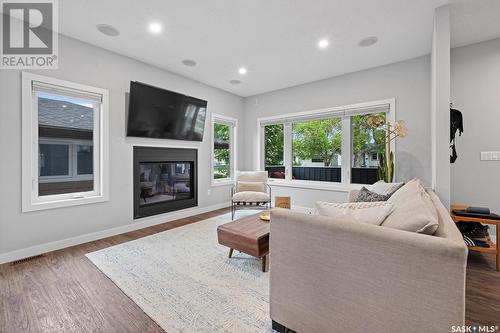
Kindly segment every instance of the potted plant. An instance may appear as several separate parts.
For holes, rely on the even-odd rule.
[[[399,120],[393,123],[389,122],[385,122],[385,117],[377,114],[372,116],[367,119],[368,126],[375,128],[385,127],[386,132],[384,140],[385,148],[385,154],[383,154],[379,160],[379,164],[377,172],[379,180],[383,180],[387,182],[394,182],[394,175],[395,165],[394,154],[391,150],[391,142],[399,137],[402,138],[406,137],[408,131],[405,123],[403,120]]]

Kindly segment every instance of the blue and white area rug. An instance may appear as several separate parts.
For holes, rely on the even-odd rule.
[[[235,252],[232,259],[228,259],[228,248],[218,245],[216,229],[219,225],[230,221],[230,213],[170,230],[91,253],[85,255],[128,296],[168,333],[235,332],[241,333],[264,332],[272,332],[269,311],[269,272],[263,274],[260,261],[242,253]],[[255,211],[238,211],[238,217],[257,212]]]

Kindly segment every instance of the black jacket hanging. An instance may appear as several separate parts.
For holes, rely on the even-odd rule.
[[[450,109],[450,147],[452,151],[452,153],[450,157],[450,163],[454,163],[458,157],[456,151],[455,142],[455,138],[457,130],[459,131],[459,135],[460,137],[463,132],[463,117],[462,113],[458,110],[451,108]]]

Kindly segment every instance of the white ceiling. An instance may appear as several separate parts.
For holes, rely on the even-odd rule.
[[[129,0],[67,0],[59,2],[61,33],[171,71],[242,96],[248,96],[309,82],[428,54],[431,46],[433,14],[435,8],[454,1],[450,0],[227,0],[149,0],[145,1]],[[454,21],[454,45],[463,45],[500,36],[498,1],[493,1],[489,4],[495,7],[495,22],[488,20],[487,32],[471,23],[484,21],[482,16],[489,7],[476,6],[481,0],[472,0],[458,5],[457,15],[462,15]],[[95,26],[104,23],[116,27],[120,32],[119,37],[108,37],[98,32]],[[356,44],[366,36],[378,36],[379,42],[372,47],[362,48]],[[164,31],[159,35],[153,35],[148,32],[148,24],[153,21],[162,22]],[[317,50],[317,40],[328,37],[331,46],[324,50]],[[184,59],[194,59],[197,63],[197,67],[187,67],[180,62]],[[245,76],[238,75],[237,69],[243,65],[249,70]],[[240,85],[233,85],[228,82],[235,79],[243,81]],[[474,18],[467,19],[468,10],[476,13]]]
[[[462,1],[455,2],[450,8],[451,24],[451,41],[452,47],[457,47],[471,44],[493,39],[500,37],[500,0],[486,0]]]

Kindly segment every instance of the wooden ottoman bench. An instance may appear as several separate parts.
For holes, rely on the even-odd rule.
[[[232,256],[233,250],[237,250],[260,259],[262,259],[262,271],[266,272],[266,259],[269,252],[269,222],[263,221],[259,218],[260,213],[252,215],[218,226],[217,230],[218,240],[219,244],[229,247],[229,259]]]

